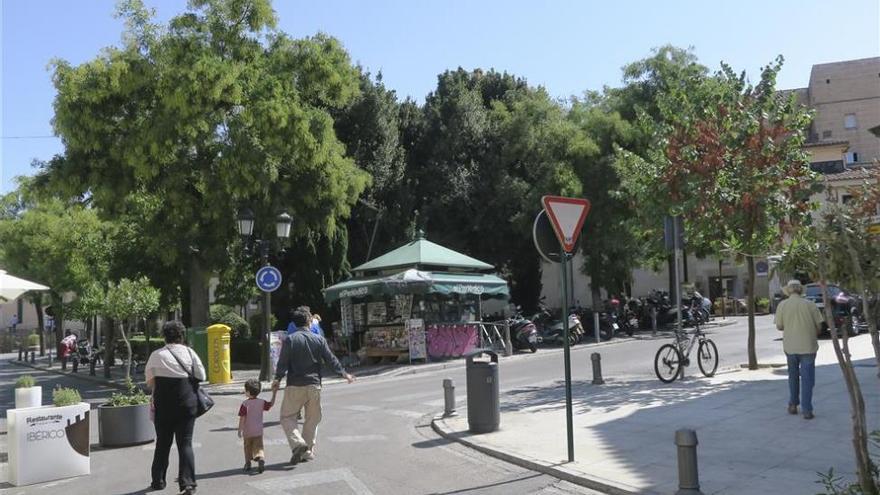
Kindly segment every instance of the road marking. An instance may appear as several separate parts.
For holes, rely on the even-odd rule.
[[[258,482],[248,483],[248,485],[270,495],[287,494],[292,494],[295,490],[325,484],[337,482],[345,482],[355,495],[373,495],[366,485],[360,480],[347,468],[339,468],[309,473],[278,477]]]
[[[351,405],[349,406],[343,406],[344,409],[361,412],[369,412],[374,411],[379,408],[374,406],[358,405]]]
[[[151,451],[156,449],[155,442],[149,444],[142,447],[142,450],[147,451]],[[197,448],[201,448],[202,444],[198,442],[192,442],[192,448],[196,449]]]
[[[383,411],[394,416],[409,418],[420,418],[426,414],[423,413],[405,410],[388,409]]]
[[[438,390],[436,391],[424,392],[402,395],[395,396],[383,399],[382,398],[383,402],[400,402],[434,396],[442,394],[442,390]]]
[[[445,399],[440,399],[421,403],[424,405],[435,407],[445,406]],[[456,406],[464,406],[466,403],[466,399],[460,399],[455,402]]]
[[[288,445],[289,442],[284,438],[264,438],[263,442],[264,446],[276,445]],[[237,443],[239,446],[243,446],[243,439],[238,439]]]
[[[338,443],[353,443],[360,442],[383,441],[387,440],[387,437],[384,435],[375,434],[373,435],[360,435],[338,436],[328,437],[327,440]]]

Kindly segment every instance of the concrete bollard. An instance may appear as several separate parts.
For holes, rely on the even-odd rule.
[[[53,360],[52,353],[51,349],[49,350],[48,351],[48,367],[50,367],[51,368],[53,364]]]
[[[454,382],[450,379],[443,379],[444,399],[444,417],[448,417],[457,415],[455,408],[455,391]]]
[[[656,307],[652,306],[651,309],[651,316],[652,332],[652,336],[656,336],[657,330],[657,316]]]
[[[700,489],[698,473],[697,454],[696,450],[698,442],[696,432],[690,429],[681,429],[675,432],[675,443],[677,447],[679,483],[679,489],[675,495],[703,495]]]
[[[602,376],[601,365],[601,355],[595,352],[591,354],[593,378],[592,383],[594,385],[601,385],[605,383]]]

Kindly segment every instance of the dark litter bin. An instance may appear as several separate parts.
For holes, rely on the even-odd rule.
[[[467,408],[469,431],[473,433],[486,433],[496,431],[500,425],[500,420],[498,354],[489,350],[481,350],[470,354],[466,359]]]

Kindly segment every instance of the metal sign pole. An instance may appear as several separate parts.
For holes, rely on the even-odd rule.
[[[682,304],[682,300],[680,278],[681,254],[681,245],[678,228],[681,226],[677,217],[673,217],[673,235],[674,257],[674,268],[675,272],[674,277],[675,298],[677,317],[677,329],[680,335],[683,329],[682,314],[681,308]],[[680,378],[684,378],[684,365],[680,366]]]
[[[566,409],[568,459],[569,462],[574,462],[573,417],[572,409],[570,349],[568,311],[569,303],[569,293],[567,271],[567,266],[570,261],[570,254],[565,252],[560,263],[563,283],[563,292],[562,297],[563,311],[562,316],[564,336],[564,354]]]

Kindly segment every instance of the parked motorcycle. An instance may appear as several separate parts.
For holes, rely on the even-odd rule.
[[[557,344],[558,345],[563,345],[565,341],[564,336],[564,329],[562,321],[552,321],[544,327],[542,334],[544,342]],[[569,345],[575,345],[582,340],[584,333],[584,327],[580,319],[576,313],[570,312],[568,319],[569,333]]]
[[[512,345],[517,350],[528,350],[533,353],[537,352],[537,347],[541,339],[538,333],[537,328],[533,322],[519,315],[507,320],[510,328]]]

